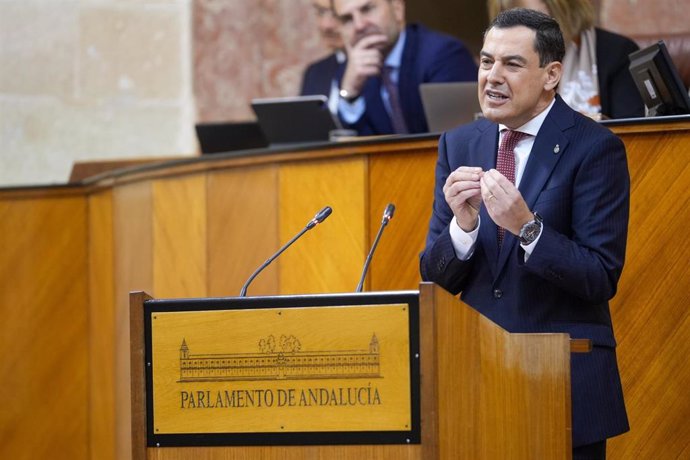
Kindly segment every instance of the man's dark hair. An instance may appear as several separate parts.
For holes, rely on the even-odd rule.
[[[502,11],[490,24],[485,34],[492,28],[497,28],[501,29],[522,26],[526,27],[535,31],[536,35],[534,47],[540,58],[540,67],[544,67],[547,64],[554,61],[562,62],[565,52],[565,48],[563,36],[557,21],[545,14],[537,11],[523,8],[514,8],[508,10]]]

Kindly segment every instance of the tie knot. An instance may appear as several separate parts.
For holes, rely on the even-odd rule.
[[[516,146],[519,141],[529,136],[530,134],[519,131],[509,130],[504,131],[499,150],[507,152],[512,152]]]

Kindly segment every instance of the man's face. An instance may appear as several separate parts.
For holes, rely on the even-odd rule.
[[[312,0],[312,5],[316,14],[318,29],[325,44],[332,52],[343,48],[343,41],[340,32],[340,25],[331,8],[330,0]]]
[[[365,36],[374,35],[384,35],[387,39],[385,45],[381,46],[382,51],[387,52],[392,48],[404,26],[404,0],[334,0],[335,13],[342,26],[341,31],[346,44],[353,46]]]
[[[480,57],[478,94],[481,107],[485,117],[495,122],[504,124],[511,128],[519,127],[544,110],[550,103],[561,75],[561,62],[552,62],[539,68],[539,56],[534,47],[536,32],[526,27],[518,26],[509,28],[492,28],[486,35]]]

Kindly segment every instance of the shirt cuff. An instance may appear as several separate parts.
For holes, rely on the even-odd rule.
[[[342,119],[349,124],[354,124],[361,118],[365,111],[366,107],[364,97],[360,95],[358,98],[351,102],[348,102],[342,98],[339,98],[338,107],[338,111]]]
[[[480,218],[479,216],[476,228],[470,232],[466,232],[458,226],[456,218],[454,216],[449,227],[449,231],[452,244],[454,248],[456,256],[459,260],[465,261],[469,259],[473,254],[477,238],[480,225]]]
[[[543,232],[544,227],[542,222],[542,228],[539,234],[535,240],[531,243],[528,245],[519,244],[525,252],[524,257],[525,264],[536,246]]]

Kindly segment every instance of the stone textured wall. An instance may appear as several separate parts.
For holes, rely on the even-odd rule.
[[[98,1],[34,0],[1,0],[0,6],[0,186],[66,182],[73,162],[78,160],[191,154],[195,151],[190,39],[190,0],[102,0]]]
[[[197,101],[199,121],[232,121],[253,119],[254,115],[249,106],[251,98],[289,96],[298,95],[303,70],[306,64],[329,53],[321,44],[310,0],[194,0],[193,12],[194,93]]]
[[[599,16],[602,26],[611,30],[628,35],[637,35],[661,33],[669,33],[690,32],[690,24],[687,19],[686,13],[690,10],[690,0],[599,0],[600,7]]]

